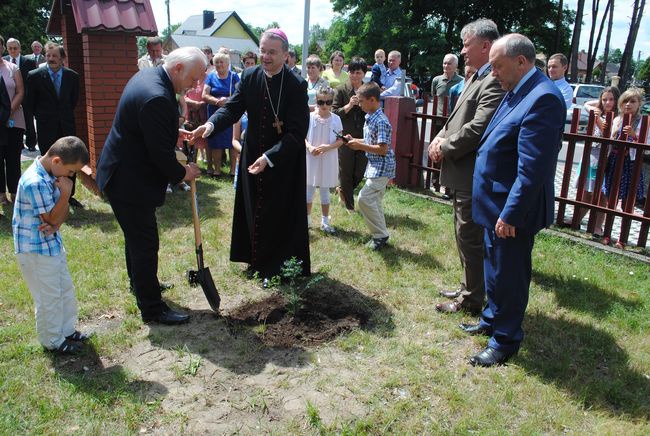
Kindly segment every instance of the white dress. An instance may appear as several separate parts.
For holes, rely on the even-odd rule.
[[[318,156],[313,156],[306,150],[307,185],[328,188],[334,187],[338,185],[338,151],[335,149],[326,152]],[[316,147],[323,144],[333,144],[337,139],[334,132],[342,132],[342,124],[339,116],[333,113],[327,118],[321,118],[316,111],[310,114],[310,123],[307,136],[307,140],[312,146]]]

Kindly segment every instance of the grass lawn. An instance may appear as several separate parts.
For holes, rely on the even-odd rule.
[[[521,352],[505,367],[486,369],[469,367],[465,359],[486,345],[486,338],[466,337],[456,326],[473,318],[463,315],[439,315],[435,309],[439,287],[457,285],[459,270],[450,208],[391,188],[384,199],[391,234],[390,247],[376,254],[362,247],[369,237],[361,216],[344,212],[336,201],[331,213],[339,234],[331,237],[310,229],[313,271],[366,302],[375,322],[318,347],[271,347],[259,340],[263,327],[232,329],[227,319],[211,316],[200,289],[187,286],[184,273],[195,266],[190,201],[186,193],[171,194],[158,214],[161,240],[159,277],[176,286],[165,294],[167,300],[194,313],[191,324],[177,328],[143,325],[128,286],[124,264],[122,235],[109,207],[80,187],[78,197],[87,208],[72,212],[62,232],[79,301],[81,326],[97,331],[89,351],[77,358],[56,358],[42,350],[36,339],[32,301],[14,258],[10,222],[11,210],[5,207],[0,223],[0,404],[0,434],[48,433],[115,434],[135,433],[350,434],[555,433],[650,434],[650,269],[648,265],[545,234],[537,236],[530,301],[524,326],[526,334]],[[199,200],[206,260],[222,297],[224,315],[270,294],[243,274],[244,266],[228,262],[234,192],[228,179],[199,181]],[[312,220],[318,222],[319,205],[316,200]]]

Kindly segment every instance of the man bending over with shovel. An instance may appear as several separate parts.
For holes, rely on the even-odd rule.
[[[183,180],[190,181],[199,176],[200,169],[193,163],[184,166],[177,161],[175,151],[178,135],[178,106],[174,95],[183,94],[199,80],[203,81],[207,64],[205,55],[196,47],[184,47],[171,52],[162,66],[141,70],[130,79],[122,94],[113,123],[100,157],[97,169],[97,184],[110,203],[117,220],[124,234],[127,271],[134,290],[143,321],[167,324],[179,324],[189,321],[189,316],[171,309],[162,301],[160,284],[157,277],[159,241],[155,210],[163,205],[167,183],[176,184]]]

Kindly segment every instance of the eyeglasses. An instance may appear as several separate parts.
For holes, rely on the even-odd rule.
[[[317,105],[321,106],[324,105],[332,105],[333,101],[334,100],[317,100]]]

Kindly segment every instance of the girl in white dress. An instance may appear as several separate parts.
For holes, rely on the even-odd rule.
[[[336,133],[342,132],[342,124],[338,115],[331,113],[331,108],[334,96],[334,90],[328,86],[319,89],[316,96],[317,110],[310,113],[310,124],[306,140],[307,192],[307,210],[308,220],[311,213],[313,196],[316,187],[320,187],[320,193],[322,216],[320,229],[327,234],[334,234],[335,230],[329,223],[330,188],[336,187],[338,183],[338,154],[336,150],[345,142],[341,139],[337,139]]]

